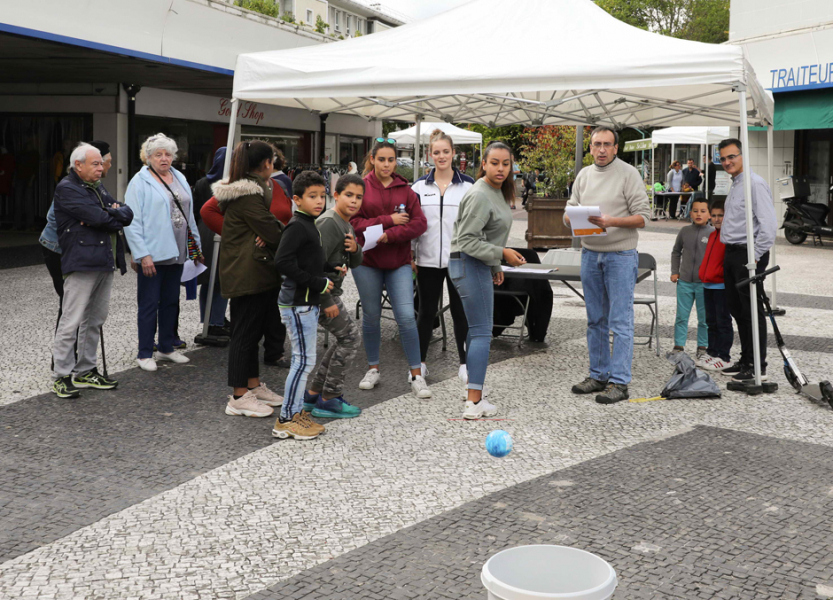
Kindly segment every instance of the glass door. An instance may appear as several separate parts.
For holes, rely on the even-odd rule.
[[[797,132],[797,145],[796,175],[807,177],[811,194],[809,198],[811,202],[823,204],[829,206],[831,198],[830,188],[833,183],[833,136],[833,130],[823,130],[807,130]],[[827,218],[829,223],[833,225],[833,214]]]

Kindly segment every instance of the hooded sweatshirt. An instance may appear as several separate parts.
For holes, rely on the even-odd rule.
[[[679,275],[680,280],[689,283],[701,283],[699,276],[699,270],[705,254],[710,234],[715,230],[710,224],[700,225],[692,224],[682,228],[678,234],[672,253],[671,266],[671,273]]]
[[[381,224],[389,242],[380,244],[363,254],[363,265],[379,269],[393,270],[411,263],[411,241],[426,232],[427,222],[416,194],[410,187],[410,183],[401,176],[394,173],[392,183],[387,187],[383,187],[373,171],[363,178],[366,186],[361,209],[351,220],[351,224],[355,230],[361,247],[365,245],[364,232],[370,226]],[[392,216],[400,204],[405,204],[405,212],[411,217],[408,223],[401,225],[394,225]]]
[[[721,289],[725,288],[724,281],[724,270],[723,266],[725,253],[725,246],[720,239],[720,230],[714,230],[710,235],[708,243],[699,271],[699,278],[703,282],[705,287],[715,289]]]

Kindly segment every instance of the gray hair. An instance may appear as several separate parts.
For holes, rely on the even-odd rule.
[[[73,169],[76,162],[86,163],[86,160],[88,152],[92,151],[100,155],[99,150],[87,143],[81,142],[72,152],[70,158],[70,168]]]
[[[160,149],[168,151],[176,160],[178,149],[176,142],[162,133],[158,133],[149,137],[142,145],[140,152],[140,158],[143,164],[148,164],[148,158]]]
[[[614,145],[619,145],[619,136],[618,132],[611,128],[603,125],[600,125],[591,131],[590,138],[591,142],[595,135],[605,132],[609,132],[613,134],[614,138]]]

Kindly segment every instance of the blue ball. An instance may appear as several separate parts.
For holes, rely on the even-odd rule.
[[[513,445],[512,437],[505,430],[495,430],[488,434],[485,442],[485,446],[487,450],[492,456],[500,458],[507,456],[512,451]]]

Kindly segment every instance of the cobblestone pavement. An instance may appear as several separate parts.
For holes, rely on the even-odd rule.
[[[363,371],[361,356],[348,381],[349,397],[365,409],[360,418],[327,424],[326,434],[311,442],[273,441],[270,420],[225,417],[225,351],[212,348],[191,352],[192,363],[147,374],[131,368],[135,345],[135,284],[130,276],[118,280],[108,325],[108,361],[122,382],[116,392],[89,392],[73,403],[42,393],[48,383],[48,344],[57,302],[43,266],[0,270],[0,301],[14,313],[0,358],[5,376],[0,415],[0,598],[171,598],[482,598],[477,578],[483,560],[503,547],[543,541],[585,547],[609,559],[624,581],[614,598],[776,598],[833,597],[827,529],[833,437],[833,412],[791,392],[777,366],[769,374],[782,386],[777,394],[751,398],[726,391],[721,399],[618,404],[606,407],[569,392],[569,386],[584,377],[587,367],[583,303],[565,287],[554,286],[555,308],[546,346],[495,341],[488,381],[501,421],[461,422],[462,388],[456,377],[456,352],[432,348],[432,401],[416,401],[408,392],[401,349],[390,322],[383,324],[384,385],[366,394],[354,389]],[[779,320],[801,367],[815,380],[833,375],[829,300],[833,283],[817,280],[809,284],[792,272],[823,271],[824,256],[801,246],[781,253],[783,297],[789,315]],[[646,346],[636,349],[631,397],[656,396],[673,368]],[[662,231],[642,234],[639,249],[657,256],[661,281],[668,282],[671,237]],[[491,459],[482,447],[486,433],[503,427],[515,438],[515,451],[505,459]],[[660,299],[662,345],[669,349],[675,301],[666,287]],[[183,303],[182,336],[195,334],[194,303]],[[267,368],[262,375],[273,389],[281,389],[285,371]],[[637,309],[638,334],[648,332],[648,310]],[[517,221],[512,238],[522,235],[526,223]],[[356,301],[352,283],[346,289],[348,305]]]

